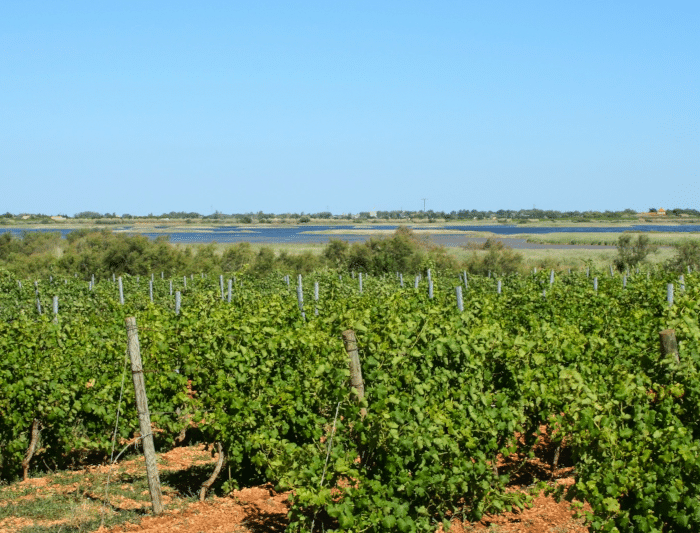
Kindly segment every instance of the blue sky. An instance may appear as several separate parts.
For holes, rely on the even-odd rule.
[[[3,1],[0,39],[0,211],[73,215],[84,210],[133,215],[174,211],[220,212],[346,212],[423,208],[436,210],[537,208],[563,210],[608,210],[686,207],[700,209],[700,1],[447,2],[377,1],[259,2],[63,2]]]

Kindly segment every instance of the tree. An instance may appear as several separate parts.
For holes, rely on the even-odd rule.
[[[632,238],[629,234],[624,234],[619,237],[617,246],[618,250],[618,254],[614,261],[616,268],[621,272],[628,268],[632,268],[636,266],[646,258],[648,254],[656,251],[656,247],[651,245],[648,235],[638,234],[636,242],[633,242]]]

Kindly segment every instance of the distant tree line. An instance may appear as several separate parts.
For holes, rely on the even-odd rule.
[[[410,229],[403,227],[390,236],[351,244],[333,239],[321,254],[314,254],[308,251],[296,254],[284,252],[276,253],[270,246],[254,247],[246,241],[222,247],[214,243],[192,247],[176,247],[169,243],[166,235],[153,240],[141,235],[130,236],[105,230],[97,231],[82,229],[70,232],[64,240],[58,232],[24,232],[20,238],[8,232],[0,234],[0,267],[22,276],[36,276],[52,274],[76,275],[87,280],[93,275],[104,278],[113,274],[148,275],[161,272],[167,274],[205,272],[217,274],[227,272],[243,272],[255,275],[265,275],[275,271],[291,272],[304,274],[320,269],[328,268],[344,272],[354,271],[378,274],[400,271],[408,273],[423,271],[430,266],[444,270],[462,267],[441,247],[415,236]]]
[[[490,210],[463,209],[448,212],[431,210],[423,211],[414,211],[400,210],[371,212],[365,211],[354,214],[335,215],[328,211],[312,213],[266,213],[262,211],[257,212],[224,214],[220,210],[206,216],[196,212],[173,211],[159,215],[149,214],[145,216],[125,214],[119,216],[115,213],[101,213],[93,211],[76,212],[73,217],[61,215],[65,218],[97,220],[104,219],[145,219],[196,220],[226,221],[236,223],[270,223],[274,219],[283,220],[287,219],[303,223],[312,220],[367,220],[372,219],[394,221],[414,219],[427,219],[432,222],[443,221],[467,221],[471,220],[506,219],[524,222],[535,219],[566,219],[583,221],[590,220],[616,220],[635,217],[641,214],[630,208],[618,211],[565,211],[534,209],[506,210],[508,209]],[[700,217],[700,210],[686,208],[675,208],[666,210],[666,216],[687,216]],[[27,217],[31,219],[50,220],[50,216],[43,214],[14,214],[7,212],[0,218],[9,219]],[[649,213],[657,213],[656,208],[650,208]]]

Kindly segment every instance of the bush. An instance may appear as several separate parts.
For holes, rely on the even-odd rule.
[[[330,239],[324,250],[322,255],[330,266],[337,269],[344,269],[348,260],[348,253],[350,246],[348,242],[337,239]]]
[[[487,239],[484,248],[489,251],[484,255],[480,256],[475,252],[467,262],[465,266],[468,271],[474,274],[486,275],[489,271],[498,274],[513,274],[517,272],[522,268],[523,262],[523,258],[522,254],[515,252],[510,247],[506,246],[500,241],[493,239]]]
[[[226,249],[223,254],[221,267],[224,272],[233,272],[244,271],[253,262],[255,255],[249,242],[241,242],[233,245]]]
[[[346,267],[347,271],[357,271],[368,272],[372,270],[372,262],[371,258],[372,252],[370,248],[364,243],[353,243],[348,252],[348,257]]]
[[[374,237],[364,242],[358,242],[351,245],[346,242],[332,239],[322,254],[330,267],[345,271],[356,271],[365,272],[376,275],[399,272],[404,273],[412,273],[425,272],[426,268],[432,268],[440,270],[456,269],[457,265],[454,259],[448,255],[444,247],[432,244],[426,239],[419,239],[409,228],[400,227],[389,237]]]
[[[651,245],[648,235],[639,234],[635,243],[630,235],[620,235],[617,246],[618,250],[618,254],[614,261],[617,270],[621,272],[629,268],[634,268],[646,258],[648,254],[656,251],[656,247]]]
[[[256,256],[250,270],[254,275],[261,276],[268,274],[274,270],[275,262],[275,255],[273,250],[267,247],[261,247]]]
[[[277,258],[276,263],[277,268],[288,271],[290,270],[297,274],[308,274],[317,270],[321,267],[321,258],[309,251],[305,251],[300,254],[292,254],[282,251]]]
[[[370,252],[369,268],[374,274],[401,272],[419,272],[426,251],[410,229],[402,227],[397,229],[390,238],[374,238],[363,244]]]
[[[676,250],[676,255],[665,265],[671,270],[681,272],[686,270],[689,265],[694,270],[700,269],[700,242],[691,240],[688,239],[675,246]]]

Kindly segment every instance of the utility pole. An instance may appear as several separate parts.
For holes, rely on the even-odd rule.
[[[424,204],[423,211],[424,213],[425,211],[425,203],[427,199],[428,198],[422,198]]]

